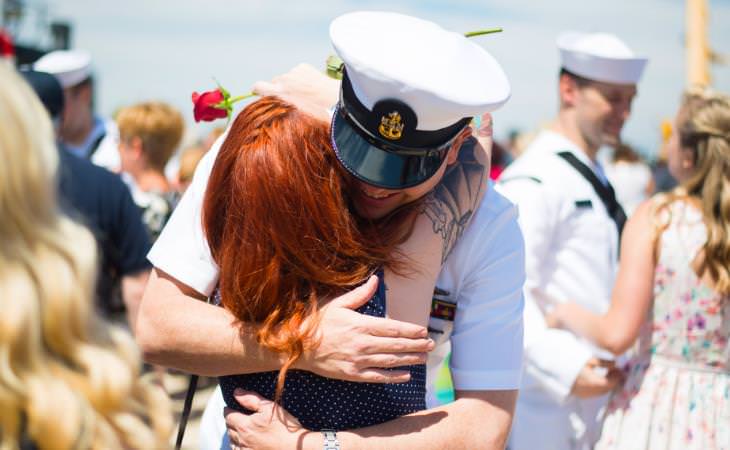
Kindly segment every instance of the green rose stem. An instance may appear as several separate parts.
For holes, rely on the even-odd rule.
[[[228,100],[231,104],[239,101],[242,100],[256,96],[257,94],[253,92],[249,92],[249,93],[239,96],[231,98]]]
[[[464,33],[464,36],[468,38],[474,37],[482,35],[497,33],[501,32],[504,30],[501,28],[491,28],[493,29],[489,29],[473,31]]]

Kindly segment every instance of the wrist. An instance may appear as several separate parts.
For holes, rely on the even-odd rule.
[[[323,442],[322,447],[323,450],[341,450],[340,444],[338,439],[336,430],[330,429],[325,429],[321,431],[322,437]]]
[[[322,450],[323,446],[322,433],[317,431],[313,431],[305,429],[302,429],[297,435],[297,440],[296,444],[293,448],[304,450]]]

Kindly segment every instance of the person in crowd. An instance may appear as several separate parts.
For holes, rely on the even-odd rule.
[[[497,180],[504,170],[511,162],[509,159],[509,156],[503,146],[496,142],[492,143],[491,161],[490,176],[489,174],[491,180]]]
[[[599,153],[599,159],[605,168],[607,178],[615,189],[616,198],[629,218],[636,208],[654,192],[654,183],[651,168],[632,147],[620,142],[612,148],[608,148],[607,154]]]
[[[10,449],[73,449],[78,448],[145,449],[166,447],[172,423],[168,402],[161,390],[140,376],[140,353],[128,333],[105,322],[94,312],[93,297],[96,268],[96,255],[93,237],[87,230],[61,213],[57,204],[55,180],[59,159],[49,116],[31,89],[12,68],[0,66],[0,160],[0,285],[0,351],[3,355],[0,373],[0,447]]]
[[[626,226],[622,242],[621,263],[610,307],[605,314],[597,314],[571,301],[558,305],[550,315],[550,323],[572,330],[617,355],[622,354],[638,340],[638,350],[626,366],[627,379],[611,399],[597,449],[720,449],[730,447],[730,403],[726,400],[730,387],[730,357],[726,348],[730,335],[730,207],[727,200],[730,195],[730,96],[694,90],[685,94],[668,147],[668,160],[671,173],[681,184],[669,193],[659,194],[642,204]]]
[[[118,130],[113,120],[97,116],[94,112],[94,83],[91,54],[84,50],[55,50],[39,58],[32,66],[35,71],[50,73],[56,76],[64,89],[64,109],[60,117],[58,137],[61,146],[75,156],[91,161],[114,172],[119,172],[120,165],[118,149]]]
[[[145,257],[151,245],[139,212],[126,185],[119,176],[71,154],[61,146],[59,150],[59,167],[58,174],[60,203],[65,213],[86,226],[93,234],[100,252],[100,258],[96,286],[96,304],[102,314],[110,319],[132,323],[149,274],[150,264]],[[64,93],[56,77],[47,73],[22,70],[21,74],[33,88],[56,124],[64,108]]]
[[[335,20],[331,27],[332,41],[345,63],[347,75],[331,129],[335,152],[353,192],[348,199],[360,219],[379,221],[429,193],[444,178],[447,155],[457,155],[457,141],[473,116],[495,108],[508,99],[509,85],[499,65],[479,46],[426,21],[395,13],[351,13]],[[463,448],[504,447],[521,370],[522,298],[523,267],[521,238],[512,207],[492,189],[488,189],[475,211],[457,209],[430,216],[431,230],[447,242],[458,241],[447,256],[436,283],[445,298],[436,308],[424,308],[420,322],[428,320],[435,336],[444,343],[450,338],[454,349],[451,358],[457,401],[436,409],[425,410],[353,432],[326,430],[307,434],[308,446],[336,445],[339,439],[343,446],[381,445],[390,448],[442,448],[455,443]],[[261,347],[255,338],[260,327],[237,323],[231,312],[196,301],[227,281],[209,253],[201,223],[201,212],[207,181],[221,147],[212,149],[204,158],[190,187],[149,255],[156,267],[141,308],[138,338],[150,360],[202,373],[221,375],[277,371],[288,357]],[[369,317],[349,310],[370,301],[379,283],[373,276],[365,284],[332,300],[320,309],[314,332],[318,345],[306,346],[293,367],[340,380],[388,383],[409,381],[411,371],[384,369],[423,363],[433,343],[426,339],[426,326],[393,319]],[[319,100],[291,102],[317,115],[336,102],[336,93],[326,81],[308,79],[299,85]],[[405,46],[396,64],[382,48],[396,40]],[[456,186],[446,183],[446,191],[433,191],[452,207]],[[253,416],[229,415],[233,431],[238,420],[265,417],[264,410]],[[445,70],[462,75],[462,82],[454,84],[451,77],[437,76]],[[231,431],[234,446],[243,446],[244,435]],[[484,175],[484,168],[471,173],[467,178]],[[418,52],[426,42],[430,57]],[[282,437],[285,449],[293,438],[289,435]],[[407,88],[420,79],[420,91]],[[245,300],[228,299],[223,291],[222,303]],[[372,24],[378,24],[381,33],[373,33]],[[281,422],[271,421],[272,431]],[[387,307],[400,308],[396,301]],[[271,434],[255,433],[264,439]]]
[[[541,132],[522,155],[503,172],[498,189],[519,206],[519,221],[526,244],[525,375],[518,402],[510,442],[511,450],[536,449],[590,449],[597,439],[600,428],[600,412],[607,402],[607,395],[620,380],[620,372],[612,362],[603,360],[604,351],[592,347],[572,332],[545,327],[544,313],[556,302],[570,299],[600,313],[609,305],[617,265],[619,237],[625,216],[596,158],[597,151],[603,144],[615,144],[630,110],[647,59],[636,56],[618,37],[608,34],[567,32],[558,37],[561,65],[558,85],[559,111],[551,127]]]
[[[12,37],[4,27],[0,27],[0,63],[6,63],[11,66],[15,64],[15,48]]]
[[[184,121],[181,114],[168,104],[160,102],[145,102],[123,108],[118,112],[116,119],[120,136],[119,144],[120,166],[122,173],[132,177],[130,183],[133,198],[142,211],[142,217],[153,243],[169,218],[178,200],[177,193],[165,176],[165,166],[179,145],[183,135]]]
[[[179,195],[183,195],[192,182],[194,173],[201,160],[207,151],[204,147],[196,145],[183,150],[180,155],[180,162],[177,175],[176,185]]]
[[[667,119],[662,121],[660,129],[661,133],[661,145],[658,153],[657,158],[654,162],[652,169],[652,174],[655,181],[654,193],[669,192],[677,186],[677,181],[670,172],[667,161],[668,159],[668,148],[669,140],[673,132],[673,126],[670,120]]]

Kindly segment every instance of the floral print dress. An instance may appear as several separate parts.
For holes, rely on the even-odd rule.
[[[695,274],[691,264],[706,242],[706,231],[700,211],[683,201],[674,201],[666,210],[663,218],[668,225],[661,234],[659,259],[655,271],[653,309],[648,321],[643,325],[637,345],[638,351],[628,364],[627,379],[609,403],[601,437],[595,449],[670,449],[693,450],[730,449],[730,361],[728,349],[728,338],[730,334],[730,300],[718,294]]]

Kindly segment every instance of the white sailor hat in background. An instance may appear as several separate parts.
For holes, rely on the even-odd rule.
[[[573,74],[592,80],[618,84],[636,84],[640,79],[648,60],[644,57],[636,56],[632,50],[615,35],[604,33],[563,32],[557,39],[557,45],[560,51],[561,61],[561,66]]]
[[[345,64],[340,100],[333,118],[332,139],[338,158],[349,172],[367,183],[391,189],[410,187],[424,182],[436,172],[443,162],[451,142],[468,124],[472,117],[495,110],[507,101],[510,95],[510,85],[500,65],[487,51],[460,33],[448,31],[431,22],[400,14],[387,12],[353,12],[336,18],[330,26],[330,35],[334,48]]]
[[[88,52],[81,50],[57,50],[48,53],[37,60],[33,65],[33,69],[37,71],[49,73],[56,76],[64,89],[75,86],[89,78],[92,74],[91,61],[91,57]]]

